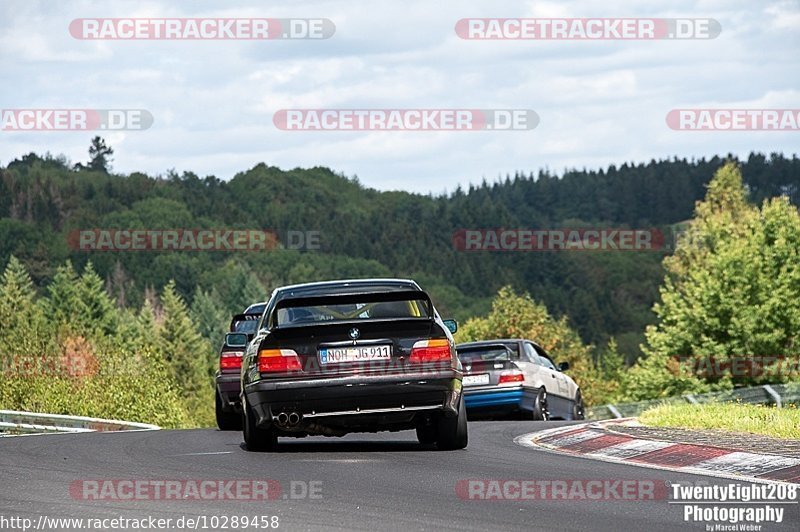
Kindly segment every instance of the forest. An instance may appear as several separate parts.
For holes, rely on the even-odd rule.
[[[123,175],[110,172],[109,150],[101,139],[95,139],[88,163],[72,165],[61,156],[27,154],[0,169],[0,265],[15,255],[28,270],[38,291],[54,279],[57,268],[69,260],[78,271],[90,262],[119,307],[136,307],[174,279],[177,292],[188,304],[209,306],[209,312],[230,315],[241,311],[248,303],[264,300],[275,286],[306,281],[365,276],[395,276],[415,278],[431,293],[442,313],[462,320],[488,312],[492,298],[503,285],[530,294],[556,316],[564,316],[586,344],[603,345],[613,336],[629,364],[639,356],[645,327],[655,322],[653,308],[664,273],[661,261],[673,251],[675,239],[703,196],[714,173],[729,157],[694,160],[672,159],[614,166],[599,171],[569,170],[559,176],[547,170],[510,176],[436,196],[376,190],[327,168],[282,170],[262,163],[227,180],[190,173],[150,176],[139,173]],[[454,245],[454,235],[465,229],[656,228],[664,234],[664,246],[658,250],[614,252],[610,251],[464,252]],[[275,233],[279,245],[264,252],[81,251],[69,242],[75,231],[115,228],[132,229],[192,228],[266,230]],[[800,158],[754,153],[739,163],[748,197],[755,205],[770,197],[785,196],[795,205],[800,197]],[[306,245],[301,235],[313,235],[313,245]]]
[[[122,418],[178,427],[212,425],[212,381],[218,347],[232,314],[268,297],[274,286],[335,278],[406,277],[416,279],[431,295],[442,314],[462,321],[456,341],[515,335],[535,339],[558,360],[567,360],[588,404],[645,399],[797,379],[796,373],[700,374],[694,370],[710,359],[723,366],[741,357],[795,356],[800,325],[800,217],[797,206],[800,165],[797,157],[750,155],[748,159],[674,160],[588,171],[516,176],[439,196],[377,191],[326,168],[284,170],[260,164],[228,181],[186,173],[157,176],[111,173],[108,158],[112,150],[96,137],[88,164],[69,164],[63,157],[29,154],[0,170],[0,363],[0,405],[10,408]],[[666,236],[662,247],[640,251],[574,250],[524,252],[462,251],[453,238],[465,229],[507,228],[511,229],[584,228],[656,228]],[[153,230],[259,230],[275,237],[263,250],[88,251],[75,243],[75,231]]]

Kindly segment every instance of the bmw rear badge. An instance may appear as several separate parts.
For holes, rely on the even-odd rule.
[[[349,333],[349,337],[354,341],[358,339],[360,337],[360,333],[359,329],[354,327],[350,329]]]

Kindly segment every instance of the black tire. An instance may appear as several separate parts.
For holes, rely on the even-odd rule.
[[[416,430],[417,438],[420,444],[432,444],[436,443],[437,439],[437,425],[433,423],[426,424],[422,423],[417,425]]]
[[[584,405],[582,399],[581,391],[577,389],[575,401],[573,405],[573,420],[584,420],[585,418]]]
[[[462,392],[457,417],[451,418],[441,417],[436,424],[437,432],[437,446],[439,450],[455,450],[467,448],[468,442],[468,438],[467,417],[464,396]]]
[[[544,387],[541,387],[534,401],[533,419],[537,421],[548,421],[550,418],[550,414],[547,405],[547,393]]]
[[[243,415],[242,413],[243,435],[245,444],[248,451],[262,452],[275,450],[277,446],[277,437],[272,429],[263,429],[256,426],[256,419],[255,414],[247,403],[243,396]]]
[[[237,412],[228,412],[224,411],[221,398],[220,398],[219,394],[215,393],[216,398],[215,403],[215,410],[217,426],[222,431],[229,431],[242,430],[242,416]]]
[[[530,403],[531,409],[530,411],[520,407],[518,415],[520,420],[530,421],[535,419],[534,413],[535,403],[535,399]]]

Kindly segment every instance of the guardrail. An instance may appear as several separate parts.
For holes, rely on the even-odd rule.
[[[604,405],[588,408],[586,414],[587,419],[598,420],[631,417],[635,417],[648,408],[661,404],[682,403],[700,404],[711,402],[740,402],[754,404],[773,404],[779,408],[789,404],[800,404],[800,382],[790,384],[777,384],[735,389],[730,391],[701,394],[689,394],[681,396],[647,401]]]
[[[37,413],[7,410],[0,410],[0,436],[36,433],[71,433],[88,432],[161,430],[158,426],[149,424],[117,420],[112,420],[79,416],[72,416],[56,414]]]

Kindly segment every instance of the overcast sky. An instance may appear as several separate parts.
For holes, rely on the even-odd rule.
[[[309,1],[297,2],[4,0],[0,5],[0,64],[5,82],[0,86],[1,108],[84,108],[147,109],[156,120],[150,130],[106,133],[106,141],[115,148],[114,171],[156,174],[172,169],[228,179],[260,162],[285,168],[325,166],[358,178],[369,187],[436,193],[522,171],[526,173],[547,167],[560,174],[565,168],[590,168],[669,157],[697,157],[753,151],[799,153],[800,132],[685,132],[669,130],[664,120],[668,110],[681,107],[800,108],[800,0],[538,1]],[[602,41],[472,41],[460,39],[453,30],[457,20],[467,17],[709,17],[721,22],[721,35],[714,40]],[[333,37],[325,40],[263,41],[90,41],[71,38],[68,27],[72,19],[94,17],[287,17],[328,18],[337,26]],[[271,123],[274,111],[291,108],[423,108],[534,109],[542,122],[531,131],[431,132],[314,132],[280,131]],[[66,155],[72,162],[85,161],[91,132],[18,132],[0,131],[0,165],[31,151]]]

